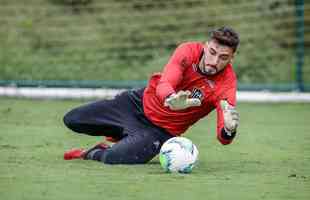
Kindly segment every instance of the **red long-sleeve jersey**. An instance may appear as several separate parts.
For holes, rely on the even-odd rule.
[[[172,135],[177,136],[182,134],[192,125],[215,109],[217,112],[217,139],[223,144],[228,144],[232,141],[223,138],[221,132],[224,125],[223,112],[220,106],[220,100],[225,99],[232,105],[236,106],[236,96],[237,80],[231,64],[229,64],[221,71],[214,75],[210,76],[203,75],[199,70],[198,64],[203,54],[203,44],[196,42],[190,42],[182,44],[177,48],[164,68],[162,73],[153,74],[144,92],[143,99],[143,107],[146,117],[154,124],[165,129],[167,131]],[[201,106],[188,108],[183,110],[174,111],[164,106],[164,101],[167,96],[181,90],[188,90],[192,92],[192,97],[199,98],[202,102]]]

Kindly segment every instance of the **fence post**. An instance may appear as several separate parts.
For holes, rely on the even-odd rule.
[[[297,38],[296,49],[296,77],[297,89],[300,91],[304,91],[303,74],[304,56],[304,0],[295,0],[296,18],[296,34]]]

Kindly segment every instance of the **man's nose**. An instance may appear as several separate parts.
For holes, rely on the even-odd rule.
[[[209,59],[209,63],[208,61],[209,65],[216,67],[218,63],[218,57],[214,56],[213,56]]]

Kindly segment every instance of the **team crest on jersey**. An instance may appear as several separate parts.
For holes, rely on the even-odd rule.
[[[204,97],[202,90],[199,88],[194,88],[191,93],[191,97],[190,95],[191,98],[197,98],[201,100],[199,101],[202,101]]]

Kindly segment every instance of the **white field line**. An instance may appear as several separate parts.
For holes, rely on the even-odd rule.
[[[101,89],[79,88],[44,88],[22,87],[0,87],[0,96],[7,97],[29,98],[36,99],[110,99],[124,90],[125,89]],[[238,102],[306,102],[310,103],[310,93],[290,92],[275,92],[261,91],[257,92],[251,91],[237,91],[237,98]]]
[[[101,98],[108,99],[112,98],[119,93],[123,91],[124,90],[108,89],[100,89],[78,88],[43,88],[23,87],[0,87],[0,96],[11,97],[31,98],[38,99],[76,99]]]
[[[261,91],[257,92],[251,91],[239,91],[241,92],[237,92],[237,100],[241,102],[305,102],[310,103],[310,93],[292,92],[277,92]]]

